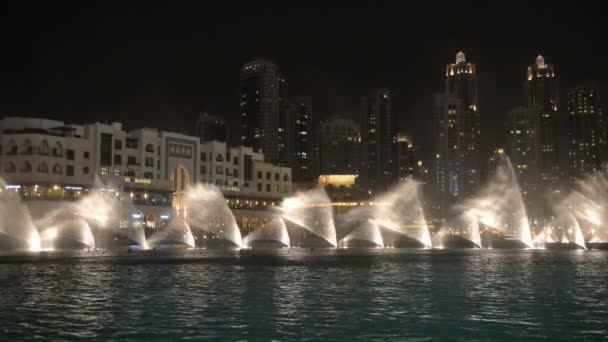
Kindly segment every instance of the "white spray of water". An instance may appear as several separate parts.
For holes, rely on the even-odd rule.
[[[278,242],[282,244],[287,247],[291,246],[290,245],[290,238],[286,226],[284,222],[281,218],[275,218],[268,223],[262,226],[257,228],[251,233],[244,238],[244,244],[249,247],[253,246],[254,242],[265,241],[273,241]]]
[[[513,168],[509,159],[506,155],[498,158],[498,164],[494,175],[484,188],[479,191],[475,196],[456,206],[456,209],[464,213],[462,217],[468,224],[471,230],[471,240],[480,246],[479,222],[489,227],[503,231],[506,234],[514,236],[530,248],[534,248],[528,219],[521,194]]]
[[[336,231],[333,216],[333,208],[331,205],[331,201],[323,188],[318,188],[307,192],[297,192],[294,196],[284,199],[281,205],[278,209],[279,214],[283,219],[291,222],[321,238],[335,248],[337,245]]]

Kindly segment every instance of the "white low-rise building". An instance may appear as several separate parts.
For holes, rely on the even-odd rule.
[[[68,125],[61,121],[15,117],[0,119],[0,177],[11,187],[19,189],[25,201],[44,203],[61,200],[76,200],[90,191],[115,191],[143,214],[146,226],[155,227],[163,224],[162,219],[174,214],[173,207],[178,207],[183,193],[190,185],[198,182],[214,184],[222,190],[230,207],[235,210],[239,225],[258,215],[256,211],[264,211],[276,205],[292,190],[291,169],[264,162],[264,155],[248,147],[228,147],[226,143],[213,141],[201,143],[197,137],[147,128],[125,131],[120,123],[96,123],[81,125]]]

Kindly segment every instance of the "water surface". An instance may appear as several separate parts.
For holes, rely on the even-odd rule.
[[[433,251],[429,250],[380,255],[338,256],[256,256],[222,259],[108,257],[37,261],[6,260],[0,263],[0,340],[31,339],[73,340],[82,338],[124,340],[173,340],[183,338],[198,340],[379,340],[550,340],[599,339],[608,337],[608,253],[600,251]]]

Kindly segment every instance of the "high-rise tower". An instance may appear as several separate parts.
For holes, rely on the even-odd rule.
[[[572,182],[583,179],[584,175],[600,169],[602,162],[605,162],[606,142],[606,120],[603,113],[598,93],[594,88],[581,87],[569,90],[567,95],[568,125],[568,155],[569,177]]]
[[[360,179],[361,183],[366,190],[374,192],[384,190],[391,184],[397,180],[396,151],[396,122],[392,107],[392,93],[387,89],[377,89],[361,99],[361,158]]]
[[[527,81],[525,86],[526,94],[526,106],[535,112],[538,118],[538,168],[541,181],[545,191],[552,191],[558,188],[560,172],[558,144],[559,146],[559,110],[558,83],[553,64],[546,64],[543,56],[538,55],[534,64],[529,66],[527,70]]]
[[[263,150],[266,157],[269,161],[276,162],[279,156],[278,140],[280,91],[283,86],[279,83],[284,80],[280,78],[277,65],[274,61],[259,58],[244,64],[241,68],[241,144]]]
[[[459,52],[456,56],[455,63],[448,64],[446,68],[444,96],[438,98],[441,108],[436,116],[437,131],[439,143],[438,152],[436,156],[438,169],[436,172],[442,183],[438,190],[442,198],[441,203],[445,206],[449,205],[454,198],[470,195],[476,188],[480,181],[480,120],[476,69],[475,64],[467,63],[464,52]]]

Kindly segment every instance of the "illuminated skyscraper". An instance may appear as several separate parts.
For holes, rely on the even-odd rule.
[[[507,124],[506,131],[507,129],[506,149],[507,154],[511,160],[514,170],[517,176],[520,187],[524,196],[537,190],[538,180],[538,137],[539,117],[534,110],[523,107],[517,107],[508,112]]]
[[[317,174],[322,175],[359,175],[359,126],[352,120],[336,118],[319,123],[317,134],[317,141],[318,155]]]
[[[558,147],[559,141],[558,129],[559,125],[559,110],[558,83],[553,64],[546,64],[543,56],[539,55],[536,59],[535,63],[527,68],[527,81],[525,86],[528,109],[534,110],[538,118],[538,168],[541,181],[545,191],[553,191],[558,187],[560,172]]]
[[[293,127],[291,132],[288,132],[293,142],[292,161],[290,165],[292,168],[292,177],[297,181],[311,180],[313,176],[311,160],[312,148],[312,98],[308,96],[296,97],[291,99],[292,106]]]
[[[241,99],[240,103],[241,111],[241,145],[262,149],[267,159],[274,162],[279,159],[279,146],[278,141],[280,88],[284,87],[279,83],[284,80],[280,78],[277,65],[274,61],[259,58],[244,64],[241,68]]]
[[[387,89],[377,89],[368,96],[362,98],[361,105],[361,158],[360,179],[361,183],[366,190],[374,192],[383,190],[393,183],[397,180],[396,169],[396,123],[394,114],[392,108],[392,93]]]
[[[436,98],[436,104],[439,108],[436,112],[436,126],[439,143],[436,158],[436,178],[437,186],[442,205],[445,209],[455,198],[469,195],[474,192],[480,181],[480,118],[478,102],[477,77],[475,64],[467,63],[464,52],[459,52],[456,56],[455,63],[448,64],[446,68],[444,95]]]
[[[422,163],[417,160],[416,149],[413,144],[411,138],[400,132],[397,137],[396,149],[397,157],[397,175],[399,180],[403,181],[409,178],[413,178],[417,180],[421,180],[421,169]]]
[[[567,98],[568,102],[568,154],[569,176],[572,182],[580,180],[587,174],[600,169],[602,162],[605,162],[606,142],[606,121],[603,114],[598,93],[595,89],[582,87],[569,90]]]

